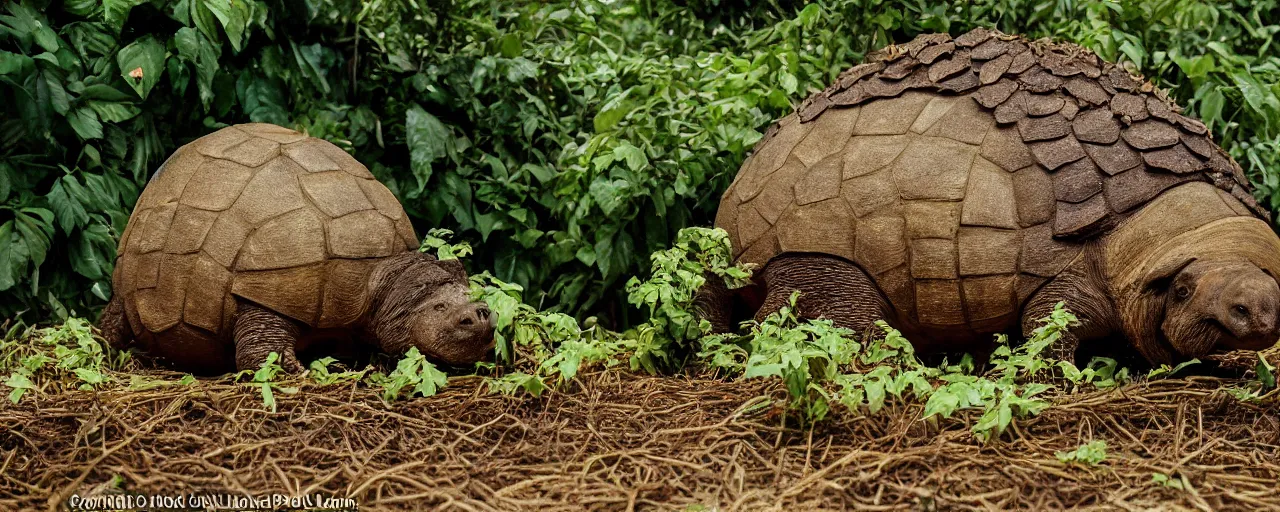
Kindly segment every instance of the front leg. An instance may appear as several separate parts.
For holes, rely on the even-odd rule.
[[[713,333],[727,333],[732,331],[731,319],[732,299],[733,292],[729,290],[722,277],[708,271],[704,273],[705,284],[696,292],[694,304],[696,312],[711,323]]]
[[[1120,332],[1116,308],[1099,277],[1099,269],[1093,265],[1085,253],[1056,277],[1046,283],[1030,297],[1023,309],[1021,322],[1023,337],[1031,338],[1034,330],[1042,325],[1040,320],[1049,316],[1057,303],[1064,302],[1066,309],[1077,317],[1078,325],[1071,326],[1054,345],[1047,348],[1044,356],[1076,364],[1076,354],[1082,342],[1106,338]]]
[[[304,369],[295,352],[296,343],[300,333],[299,327],[292,321],[274,312],[253,304],[242,303],[238,306],[234,332],[237,370],[258,370],[272,351],[279,355],[279,363],[288,373],[301,373]]]
[[[862,335],[872,330],[875,321],[885,319],[888,303],[870,276],[854,264],[839,258],[817,255],[782,255],[770,261],[764,270],[764,281],[768,294],[756,315],[757,322],[788,304],[793,291],[800,291],[797,316],[808,319],[825,318],[831,320],[836,326],[848,328]]]
[[[128,348],[133,339],[133,334],[127,319],[123,300],[118,293],[114,293],[101,315],[98,322],[98,327],[103,338],[107,341],[109,346],[118,349]]]

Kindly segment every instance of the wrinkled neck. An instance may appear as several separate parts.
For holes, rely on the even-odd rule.
[[[371,273],[365,293],[367,304],[364,314],[361,319],[362,335],[369,343],[390,354],[399,354],[405,352],[410,345],[407,322],[410,316],[403,301],[395,301],[393,295],[394,284],[413,264],[419,256],[410,250],[402,254],[391,256],[379,263]]]

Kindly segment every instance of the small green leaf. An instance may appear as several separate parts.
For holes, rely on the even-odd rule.
[[[119,123],[133,118],[141,113],[141,109],[131,104],[99,101],[88,101],[87,103],[91,109],[95,112],[100,120],[110,123]]]
[[[1222,112],[1225,102],[1225,98],[1221,91],[1215,88],[1205,96],[1200,105],[1199,112],[1200,118],[1211,128],[1221,120]]]
[[[36,387],[27,374],[19,372],[13,372],[6,381],[5,385],[14,389],[9,396],[12,403],[18,403],[25,391]]]
[[[67,92],[63,86],[60,78],[51,73],[46,72],[41,74],[44,81],[49,95],[50,103],[56,113],[66,115],[70,107],[70,100]]]
[[[1255,366],[1255,370],[1262,385],[1264,390],[1276,389],[1277,385],[1277,380],[1274,366],[1269,363],[1260,353],[1258,356],[1258,362]]]
[[[271,384],[267,383],[264,383],[260,385],[262,399],[264,405],[270,408],[271,412],[277,412],[277,405],[272,388]]]

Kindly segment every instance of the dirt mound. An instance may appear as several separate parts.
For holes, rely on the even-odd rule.
[[[277,394],[278,412],[269,413],[256,389],[222,379],[145,390],[71,391],[56,395],[34,394],[0,409],[0,510],[61,510],[72,495],[226,493],[259,496],[280,493],[354,498],[362,510],[705,510],[775,510],[1146,509],[1256,510],[1280,508],[1278,448],[1280,441],[1280,407],[1272,394],[1259,404],[1244,403],[1222,391],[1241,382],[1210,377],[1158,380],[1110,390],[1059,396],[1039,417],[1020,421],[999,440],[982,447],[967,430],[977,416],[967,412],[939,422],[921,421],[921,404],[892,404],[873,416],[840,413],[812,430],[784,424],[785,392],[776,380],[723,381],[696,377],[656,377],[599,369],[579,377],[568,389],[540,397],[491,395],[481,377],[458,378],[437,396],[387,404],[367,385],[303,386],[297,395]],[[1055,455],[1096,439],[1108,443],[1106,459],[1095,467],[1061,463]],[[149,372],[148,377],[178,381],[177,373]],[[1152,481],[1156,473],[1169,476],[1169,484]]]

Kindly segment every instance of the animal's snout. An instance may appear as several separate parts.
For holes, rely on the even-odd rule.
[[[1273,279],[1259,272],[1247,272],[1230,283],[1224,291],[1225,311],[1217,315],[1221,324],[1228,329],[1236,339],[1227,343],[1231,348],[1260,350],[1275,344],[1280,335],[1277,331],[1280,323],[1280,288]]]
[[[482,303],[467,306],[458,319],[458,325],[464,327],[475,327],[473,326],[487,327],[492,313],[486,305]]]

